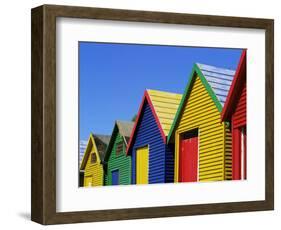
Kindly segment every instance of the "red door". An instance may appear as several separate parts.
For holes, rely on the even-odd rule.
[[[235,180],[242,180],[247,178],[247,135],[246,126],[245,126],[233,129],[232,133],[233,137],[232,144],[232,162],[233,160],[232,167],[232,179]]]
[[[195,137],[191,137],[186,139],[182,139],[180,143],[180,148],[179,177],[179,181],[182,182],[193,182],[198,181],[198,138],[197,136]]]

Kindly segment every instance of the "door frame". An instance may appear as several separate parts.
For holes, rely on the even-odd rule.
[[[232,176],[232,180],[247,180],[247,125],[242,125],[232,129]],[[244,128],[245,132],[243,134],[241,133]],[[244,139],[241,138],[246,138],[246,140]],[[243,154],[242,152],[243,149]]]

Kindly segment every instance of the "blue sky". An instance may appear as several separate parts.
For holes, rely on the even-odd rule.
[[[79,119],[80,139],[87,140],[90,132],[98,134],[111,134],[115,120],[131,120],[133,116],[137,113],[145,89],[154,89],[179,93],[183,93],[189,77],[193,64],[197,62],[235,70],[238,64],[241,53],[240,49],[207,48],[151,45],[121,44],[86,42],[79,42],[79,105],[80,109]]]

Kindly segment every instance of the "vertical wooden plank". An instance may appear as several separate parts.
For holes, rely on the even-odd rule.
[[[244,170],[243,168],[244,172],[244,178],[246,181],[247,177],[247,130],[245,126],[244,133]]]
[[[179,156],[180,146],[179,135],[177,131],[175,133],[175,159],[174,174],[174,183],[179,182]]]
[[[56,41],[56,21],[55,12],[45,5],[32,9],[32,149],[32,200],[32,220],[44,224],[49,223],[56,213]]]
[[[223,156],[223,178],[221,179],[226,180],[226,161],[225,157],[226,153],[226,126],[225,122],[221,123],[223,124],[223,150],[224,152],[222,158]]]
[[[143,160],[144,164],[143,167],[144,175],[143,180],[145,184],[148,184],[149,183],[148,179],[149,171],[149,147],[147,146],[148,147],[144,148]]]
[[[179,142],[179,157],[180,161],[179,159],[178,171],[179,177],[178,181],[181,182],[183,182],[184,169],[183,165],[184,159],[183,160],[184,156],[184,153],[183,155],[185,148],[184,143],[182,139]]]

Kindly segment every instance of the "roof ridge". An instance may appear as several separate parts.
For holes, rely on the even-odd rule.
[[[154,91],[167,94],[180,95],[180,96],[183,94],[177,93],[176,93],[168,91],[161,90],[151,89],[146,89],[147,93],[148,92]]]
[[[202,73],[203,69],[202,70],[203,65],[204,65],[211,68],[216,68],[215,66],[205,65],[206,64],[195,63],[193,66],[190,76],[180,103],[173,122],[171,126],[170,131],[168,135],[167,141],[169,144],[169,142],[177,124],[178,120],[181,115],[182,109],[186,101],[189,96],[189,91],[191,90],[195,77],[198,76],[201,80],[206,90],[214,102],[216,107],[220,113],[222,111],[224,100],[223,102],[224,97],[223,95],[219,95],[217,94],[218,90],[214,89],[212,85],[212,82],[209,82],[208,77],[209,76],[206,76]],[[233,72],[233,76],[235,73],[235,71],[225,69],[222,70],[227,70]],[[221,75],[225,75],[229,77],[226,73],[221,73]]]
[[[202,65],[208,67],[213,67],[217,69],[226,70],[233,71],[235,74],[236,70],[229,68],[220,67],[215,65],[211,65],[203,63],[196,62],[196,63],[194,64],[199,65],[198,67],[200,67],[200,65]],[[204,71],[212,72],[213,71],[207,70]]]
[[[135,123],[133,121],[125,120],[116,120],[116,122],[117,122],[120,123],[118,122],[123,123]]]

